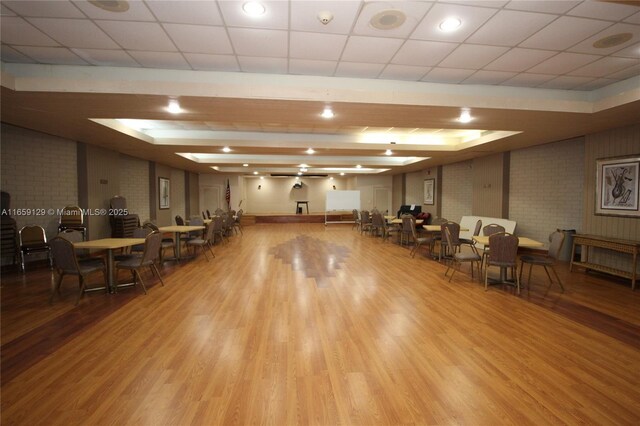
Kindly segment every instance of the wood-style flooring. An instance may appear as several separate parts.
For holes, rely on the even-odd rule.
[[[144,274],[149,292],[146,297],[140,288],[121,289],[118,294],[89,293],[74,307],[77,279],[65,277],[61,297],[48,304],[53,274],[45,267],[2,275],[1,334],[1,421],[3,425],[125,425],[210,425],[255,424],[383,425],[387,424],[542,425],[549,424],[640,425],[640,291],[632,292],[627,281],[581,272],[569,273],[567,264],[558,265],[567,292],[549,286],[544,270],[534,270],[530,292],[525,288],[519,297],[511,287],[493,285],[486,293],[479,281],[472,281],[466,264],[450,283],[444,276],[446,266],[428,258],[423,251],[411,259],[408,248],[354,231],[350,225],[272,224],[244,227],[244,233],[214,247],[216,257],[208,263],[202,255],[188,262],[163,264],[164,287],[149,273]],[[99,273],[90,282],[99,286]]]

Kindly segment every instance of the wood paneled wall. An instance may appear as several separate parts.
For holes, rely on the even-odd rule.
[[[616,216],[595,215],[596,173],[596,159],[640,155],[640,125],[627,127],[615,129],[595,134],[587,135],[585,139],[585,150],[584,213],[582,229],[584,233],[631,240],[640,241],[640,218],[628,218]],[[609,253],[603,252],[598,260],[614,267],[630,270],[631,264],[627,256],[620,256]]]
[[[506,152],[473,159],[473,201],[472,205],[473,215],[500,218],[508,218],[509,166],[510,154]]]

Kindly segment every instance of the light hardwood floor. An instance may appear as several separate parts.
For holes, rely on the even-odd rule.
[[[563,424],[638,425],[640,414],[640,291],[632,292],[626,282],[580,272],[569,273],[566,263],[558,268],[567,290],[563,295],[554,286],[548,292],[545,272],[535,270],[531,290],[518,297],[510,287],[495,286],[486,291],[478,281],[471,281],[467,265],[450,283],[443,277],[446,267],[420,254],[411,259],[407,248],[356,232],[346,225],[279,224],[246,226],[243,234],[215,247],[216,258],[208,263],[203,256],[180,265],[164,264],[165,287],[146,273],[149,294],[145,296],[139,288],[121,290],[119,294],[90,293],[74,308],[77,280],[65,278],[61,298],[47,305],[52,276],[46,268],[2,275],[2,425],[65,424],[142,424],[146,425],[287,424],[356,425],[409,424],[522,425]]]

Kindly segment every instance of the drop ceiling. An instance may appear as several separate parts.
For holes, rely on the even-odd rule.
[[[264,1],[265,14],[256,18],[242,12],[243,1],[121,1],[123,12],[112,12],[86,1],[3,1],[1,6],[2,118],[4,122],[110,148],[131,155],[203,173],[260,173],[296,171],[301,163],[319,169],[346,169],[346,173],[395,173],[563,139],[638,122],[640,91],[640,6],[631,2],[571,1],[458,1],[386,2],[348,1]],[[454,16],[462,23],[456,31],[440,31],[442,20]],[[184,113],[171,115],[165,108],[171,99],[179,101]],[[474,119],[466,124],[456,120],[464,108],[469,110]],[[328,120],[319,115],[328,106],[336,115]],[[318,18],[332,16],[326,25]],[[316,154],[304,152],[312,146]]]

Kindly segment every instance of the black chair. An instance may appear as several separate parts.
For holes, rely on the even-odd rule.
[[[26,256],[39,253],[46,253],[50,266],[53,266],[50,246],[47,242],[46,234],[43,228],[37,225],[27,225],[20,229],[19,234],[19,245],[21,265],[21,271],[25,273],[25,264]]]

